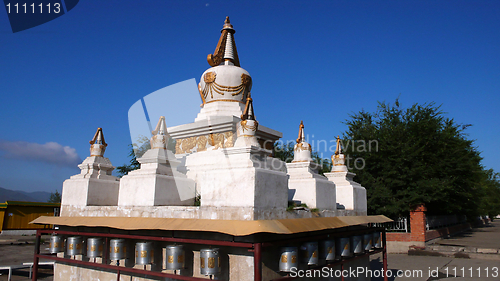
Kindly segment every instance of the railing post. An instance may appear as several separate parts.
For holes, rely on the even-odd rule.
[[[261,261],[262,255],[262,243],[254,243],[254,280],[257,281],[261,281],[262,279],[262,259]]]
[[[387,249],[386,236],[386,232],[385,227],[382,232],[383,253],[383,273],[384,281],[388,281],[388,277],[387,274],[388,270],[387,257]]]
[[[36,235],[35,245],[34,254],[34,259],[32,277],[32,281],[36,281],[38,276],[38,264],[39,260],[40,248],[41,235],[40,230],[37,230]]]

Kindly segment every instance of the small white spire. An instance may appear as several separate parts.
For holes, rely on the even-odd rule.
[[[332,172],[347,172],[348,170],[346,165],[345,164],[345,157],[343,153],[342,155],[342,149],[341,145],[340,136],[337,136],[337,142],[335,154],[331,156],[333,157],[331,158],[332,162]]]
[[[153,135],[151,139],[150,138],[151,149],[166,149],[167,147],[169,136],[168,134],[164,116],[161,116],[157,124],[156,128],[152,133]]]
[[[107,145],[104,139],[104,137],[102,132],[102,128],[98,128],[93,138],[89,143],[91,144],[90,153],[90,157],[94,156],[101,157],[103,156]]]
[[[312,161],[311,153],[312,151],[311,145],[305,141],[304,126],[303,121],[301,121],[299,128],[299,132],[298,137],[296,141],[297,143],[294,147],[294,158],[292,162],[292,163],[297,162],[307,162]]]
[[[152,131],[152,134],[155,135],[167,135],[167,131],[166,127],[165,118],[164,116],[161,116],[154,131]]]

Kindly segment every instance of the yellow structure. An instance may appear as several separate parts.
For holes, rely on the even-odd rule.
[[[0,203],[0,231],[7,230],[22,230],[46,228],[50,228],[50,225],[38,225],[30,224],[28,223],[41,216],[50,216],[59,215],[60,203],[25,202],[21,201],[7,201],[4,203]]]

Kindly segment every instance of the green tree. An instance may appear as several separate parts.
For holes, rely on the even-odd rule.
[[[482,200],[480,204],[480,213],[484,215],[488,215],[492,219],[500,214],[500,174],[493,171],[493,168],[488,170],[484,171],[484,178],[482,182],[482,186],[483,194]]]
[[[51,203],[61,203],[61,194],[57,191],[59,190],[55,190],[55,192],[50,194],[49,200],[46,202]]]
[[[377,110],[373,113],[362,111],[349,116],[345,123],[349,126],[343,137],[348,167],[357,174],[356,180],[367,188],[368,208],[369,214],[383,214],[393,217],[407,215],[413,206],[420,203],[425,203],[429,214],[466,214],[470,218],[478,215],[480,211],[478,205],[483,192],[481,185],[484,175],[480,154],[472,141],[468,139],[464,131],[469,125],[456,124],[453,119],[446,118],[440,108],[433,103],[415,104],[409,108],[402,108],[397,99],[395,104],[379,103]],[[355,164],[363,163],[356,166],[360,169],[354,169]],[[371,146],[367,143],[376,144]]]
[[[131,171],[136,170],[140,168],[140,164],[137,160],[136,154],[134,150],[134,148],[132,144],[130,144],[130,150],[129,155],[130,159],[129,164],[125,164],[116,168],[117,172],[117,173],[120,178],[127,174]]]

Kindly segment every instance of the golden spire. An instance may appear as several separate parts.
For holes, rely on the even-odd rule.
[[[246,103],[244,111],[242,115],[241,114],[241,118],[244,122],[244,120],[255,120],[255,117],[253,107],[253,101],[251,97],[251,93],[249,92],[248,94]]]
[[[92,145],[96,144],[100,144],[105,147],[108,145],[105,142],[104,137],[102,132],[102,128],[98,128],[92,140],[88,142]]]
[[[298,143],[302,142],[303,140],[304,142],[304,133],[303,131],[304,127],[302,119],[299,127],[299,132],[298,137],[296,141]]]
[[[235,43],[234,39],[234,35],[235,31],[229,20],[227,16],[222,30],[221,31],[221,35],[215,50],[214,54],[210,54],[207,56],[207,60],[210,66],[214,67],[219,65],[225,60],[231,61],[234,65],[239,67],[240,65]]]
[[[340,136],[337,136],[337,141],[335,155],[337,155],[341,154],[341,147],[340,140]]]

